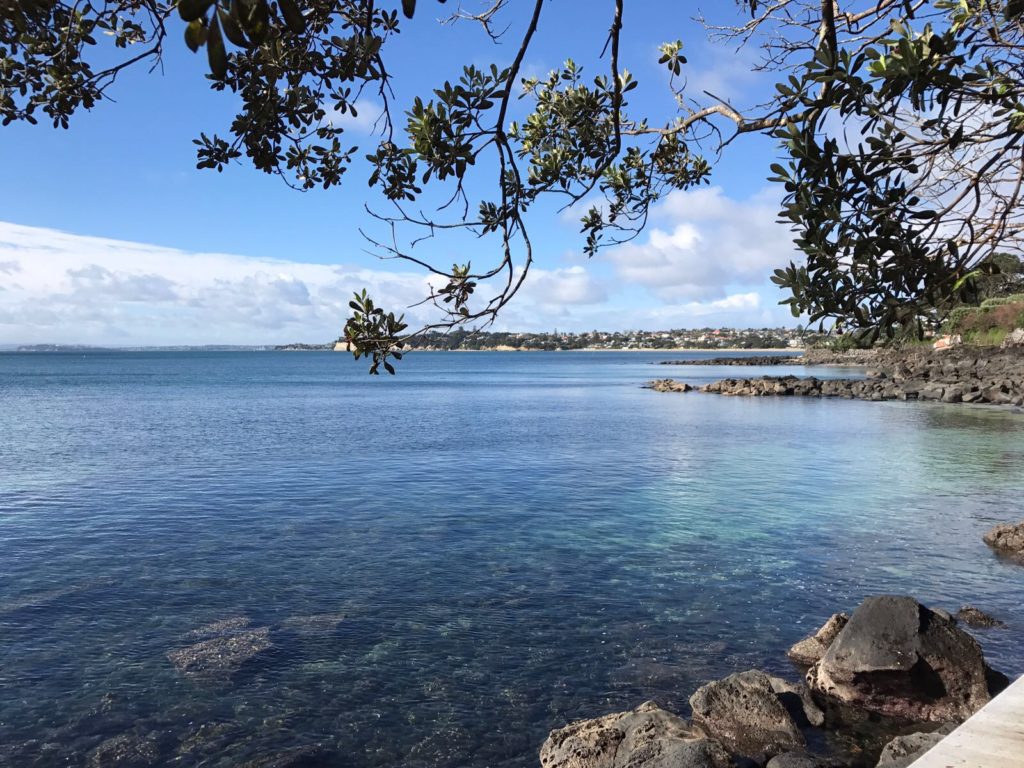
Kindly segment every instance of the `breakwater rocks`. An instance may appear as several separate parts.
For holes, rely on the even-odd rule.
[[[878,401],[887,400],[928,400],[949,403],[968,403],[1024,406],[1024,355],[1017,351],[961,348],[943,352],[921,353],[899,356],[888,354],[875,356],[873,370],[869,370],[865,379],[822,379],[797,376],[726,379],[706,385],[700,390],[709,393],[739,396],[782,396],[835,397]]]
[[[650,389],[659,392],[679,392],[683,393],[691,391],[695,388],[692,385],[671,379],[661,379],[648,382],[641,388]]]
[[[791,365],[802,365],[806,364],[803,358],[799,356],[781,355],[759,355],[759,356],[725,357],[660,361],[659,365],[677,365],[718,366],[768,366]]]
[[[735,765],[757,765],[772,768],[902,768],[937,742],[939,736],[977,711],[1007,684],[1007,679],[987,666],[977,641],[957,626],[957,620],[946,611],[929,609],[908,596],[868,597],[847,620],[845,614],[836,614],[815,634],[794,646],[791,656],[810,663],[804,683],[794,684],[754,669],[703,685],[690,699],[693,717],[690,722],[650,701],[632,710],[575,723],[551,732],[540,753],[541,768],[722,768]],[[809,744],[849,745],[833,754],[811,754]],[[868,734],[865,722],[876,730]]]

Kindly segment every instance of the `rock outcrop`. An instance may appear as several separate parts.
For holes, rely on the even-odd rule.
[[[758,366],[805,365],[804,361],[800,356],[782,355],[761,355],[757,356],[742,356],[707,358],[674,360],[662,361],[660,365],[735,366]]]
[[[847,764],[840,760],[832,758],[809,754],[805,752],[789,752],[775,757],[768,761],[766,768],[842,768]]]
[[[990,700],[989,681],[992,674],[986,665],[979,644],[951,620],[930,610],[910,597],[881,596],[868,598],[857,608],[824,655],[808,672],[807,681],[811,691],[864,711],[906,721],[963,721]]]
[[[634,710],[579,722],[551,732],[541,749],[540,758],[542,768],[728,768],[732,763],[724,748],[701,730],[652,702],[647,702]]]
[[[802,749],[806,743],[800,729],[800,723],[822,725],[823,715],[805,693],[783,680],[756,670],[750,670],[707,684],[696,691],[690,698],[694,722],[731,752],[751,758],[763,763],[773,756],[789,751]]]
[[[997,628],[1006,627],[1005,623],[972,606],[966,605],[961,607],[955,615],[956,619],[970,627],[979,628]]]
[[[967,403],[1024,406],[1024,354],[1019,350],[984,349],[963,347],[951,351],[897,355],[893,353],[876,355],[871,364],[876,367],[871,376],[861,379],[824,379],[794,376],[727,379],[705,385],[700,391],[716,394],[743,396],[794,396],[874,400],[928,400],[949,403]]]
[[[643,388],[650,389],[659,392],[679,392],[683,393],[691,391],[695,388],[689,384],[671,379],[661,379],[648,382]]]
[[[787,653],[790,659],[802,665],[809,666],[819,661],[831,645],[835,638],[848,622],[849,616],[845,613],[837,613],[830,617],[826,623],[814,634],[800,641],[792,646]]]
[[[1007,335],[1001,344],[1001,348],[1004,349],[1019,348],[1024,347],[1024,328],[1017,328]]]
[[[983,540],[997,552],[1021,559],[1024,563],[1024,522],[1019,523],[999,525],[991,529],[984,535]]]
[[[876,768],[907,768],[915,761],[937,744],[955,728],[951,725],[946,725],[933,732],[925,733],[916,733],[895,737],[884,747],[878,762]]]

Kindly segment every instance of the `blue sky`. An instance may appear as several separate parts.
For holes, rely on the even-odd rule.
[[[161,71],[139,68],[122,76],[110,93],[114,100],[75,116],[68,131],[14,124],[0,131],[0,343],[260,343],[327,340],[340,334],[350,293],[363,286],[396,309],[417,301],[427,287],[422,271],[375,257],[357,230],[368,223],[363,203],[381,204],[366,187],[364,169],[355,166],[343,188],[300,193],[243,165],[221,173],[195,170],[193,139],[200,132],[224,131],[233,114],[232,96],[207,90],[205,60],[179,44],[176,28]],[[774,222],[779,192],[765,182],[776,149],[769,138],[741,136],[716,165],[711,187],[673,195],[657,206],[648,231],[632,244],[584,259],[576,218],[548,207],[534,210],[529,222],[537,253],[536,271],[495,327],[527,330],[697,327],[708,325],[758,326],[794,323],[766,276],[795,257],[787,231]],[[656,50],[660,42],[684,40],[690,90],[706,89],[741,104],[755,101],[772,83],[750,71],[757,51],[712,46],[692,17],[702,8],[699,3],[632,0],[627,4],[621,59],[642,85],[630,95],[634,111],[665,116],[672,106]],[[505,17],[511,28],[505,45],[494,46],[474,24],[437,25],[445,6],[422,2],[417,16],[389,46],[398,106],[459,74],[463,64],[508,64],[522,20],[519,0]],[[523,70],[540,76],[570,56],[595,74],[612,7],[611,1],[551,0]],[[369,119],[348,124],[352,143],[372,148]],[[703,9],[723,20],[741,18],[733,3],[708,2]],[[429,247],[445,257],[463,244],[438,240]],[[368,97],[362,115],[373,115],[375,102]]]

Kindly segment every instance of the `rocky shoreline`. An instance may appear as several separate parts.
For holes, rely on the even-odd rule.
[[[989,667],[977,640],[959,627],[958,618],[941,609],[931,609],[904,595],[867,597],[850,616],[836,613],[817,633],[793,646],[788,656],[806,671],[803,682],[793,683],[759,670],[747,670],[701,686],[689,699],[692,715],[689,721],[649,701],[630,711],[577,722],[551,732],[540,752],[541,768],[732,768],[736,766],[766,766],[770,768],[905,768],[1008,685],[1006,677]],[[976,609],[964,607],[976,620],[983,616],[991,627],[999,624]],[[821,749],[821,743],[846,743],[846,750]]]
[[[742,356],[706,358],[700,358],[688,360],[668,360],[657,363],[665,366],[679,365],[724,366],[766,366],[789,365],[806,365],[805,361],[801,356],[781,355],[758,355],[756,356]]]
[[[803,362],[812,365],[847,365],[870,366],[865,378],[824,379],[791,375],[725,379],[701,386],[700,392],[733,396],[796,396],[825,398],[832,397],[875,401],[896,400],[922,400],[953,403],[1024,406],[1024,350],[1017,348],[1006,349],[958,347],[950,350],[903,353],[883,351],[850,355],[812,356]],[[685,391],[673,379],[654,381],[649,386],[658,391]]]

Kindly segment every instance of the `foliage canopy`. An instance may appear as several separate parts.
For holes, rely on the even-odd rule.
[[[714,157],[743,133],[768,133],[780,142],[782,160],[771,166],[772,178],[786,189],[781,218],[790,225],[803,260],[778,269],[772,279],[787,292],[792,313],[878,335],[936,323],[978,289],[978,281],[1000,271],[996,253],[1020,254],[1024,188],[1024,0],[738,0],[735,26],[704,25],[718,44],[759,45],[762,69],[776,71],[777,89],[748,110],[687,88],[682,40],[662,44],[660,63],[668,70],[671,119],[659,122],[631,111],[628,97],[639,85],[621,60],[619,42],[624,24],[652,21],[627,17],[627,0],[606,0],[608,38],[598,41],[606,71],[593,78],[571,59],[544,78],[523,77],[523,64],[548,3],[543,0],[487,0],[476,13],[453,7],[449,21],[476,22],[491,38],[516,35],[511,60],[486,67],[466,66],[459,78],[413,100],[400,126],[394,118],[386,44],[409,19],[441,0],[214,0],[71,2],[59,0],[0,0],[0,114],[4,123],[45,119],[65,129],[76,110],[96,107],[124,68],[156,61],[179,34],[192,51],[206,51],[211,88],[236,94],[242,105],[226,130],[196,137],[197,166],[219,171],[242,159],[298,188],[333,187],[360,155],[370,162],[369,182],[387,203],[384,212],[367,209],[394,234],[389,242],[372,241],[382,255],[414,261],[437,278],[426,300],[440,308],[443,318],[423,331],[491,321],[521,287],[534,257],[526,215],[541,197],[588,207],[580,222],[586,253],[633,238],[643,229],[652,205],[666,193],[708,182]],[[363,293],[355,297],[345,333],[357,356],[368,355],[372,373],[400,358],[407,324]],[[494,243],[474,252],[495,254],[491,263],[439,265],[418,257],[415,245],[442,230],[461,230]],[[341,116],[352,114],[367,88],[384,104],[375,146],[362,150],[347,142]],[[524,11],[523,27],[499,33],[499,21],[513,3]],[[443,202],[428,215],[421,203],[440,190]],[[468,183],[474,173],[487,184]]]

